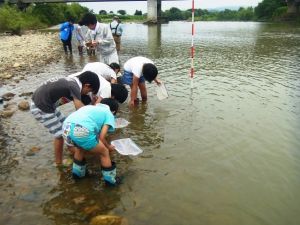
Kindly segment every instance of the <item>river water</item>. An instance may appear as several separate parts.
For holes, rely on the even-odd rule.
[[[300,36],[300,28],[292,25],[244,22],[196,22],[195,44],[196,48],[194,88],[191,89],[189,76],[190,64],[189,54],[191,43],[191,24],[187,22],[174,22],[158,26],[147,26],[140,24],[126,24],[122,40],[121,63],[134,56],[143,55],[154,60],[159,70],[159,76],[166,84],[170,97],[162,102],[157,99],[154,84],[148,84],[149,102],[130,111],[125,103],[118,114],[130,122],[129,126],[116,132],[110,139],[130,137],[145,151],[137,157],[114,155],[119,174],[123,176],[123,184],[116,188],[108,188],[103,185],[97,162],[89,161],[92,176],[77,183],[70,178],[70,168],[58,169],[53,165],[52,137],[43,126],[37,123],[29,112],[16,112],[10,120],[2,119],[0,130],[1,135],[0,144],[0,200],[0,224],[88,224],[93,215],[110,214],[126,217],[129,224],[198,225],[267,225],[300,225]],[[15,102],[20,93],[34,91],[45,79],[55,76],[66,76],[81,69],[87,62],[98,61],[98,57],[78,56],[76,51],[72,57],[67,56],[17,84],[8,84],[2,89],[16,93]],[[74,108],[70,105],[62,109],[67,115]],[[41,148],[32,154],[30,150],[33,146]]]

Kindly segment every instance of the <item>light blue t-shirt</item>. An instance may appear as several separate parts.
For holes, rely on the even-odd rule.
[[[78,124],[86,128],[91,131],[93,131],[97,134],[99,134],[104,124],[105,125],[109,125],[109,132],[113,132],[115,129],[115,122],[114,117],[110,110],[108,105],[102,104],[98,104],[96,105],[90,105],[82,107],[68,116],[64,122],[64,124],[69,123],[73,123]]]

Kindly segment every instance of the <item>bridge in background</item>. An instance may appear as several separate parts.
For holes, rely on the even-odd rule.
[[[83,2],[119,2],[128,1],[126,2],[135,1],[147,1],[147,18],[149,22],[151,22],[155,23],[160,22],[161,14],[161,2],[164,1],[179,1],[177,0],[8,0],[9,3],[16,4],[25,6],[31,3],[58,3]],[[0,3],[5,1],[4,0],[0,0]]]
[[[286,0],[287,6],[288,6],[288,10],[287,12],[291,14],[295,14],[300,13],[300,0]]]

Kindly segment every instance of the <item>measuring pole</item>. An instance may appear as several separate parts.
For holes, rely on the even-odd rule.
[[[190,74],[191,84],[191,88],[193,88],[193,84],[194,72],[194,57],[195,53],[194,42],[195,29],[194,20],[194,11],[195,9],[194,4],[194,0],[192,0],[192,33],[191,50],[191,67]]]

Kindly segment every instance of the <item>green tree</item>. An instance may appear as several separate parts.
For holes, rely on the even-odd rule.
[[[84,7],[77,3],[71,3],[73,4],[68,5],[70,4],[67,5],[65,15],[65,19],[72,18],[76,21],[78,22],[82,17],[85,13],[89,12],[89,9],[86,7]]]
[[[119,13],[121,15],[126,15],[126,11],[124,10],[118,10],[117,13]]]
[[[288,9],[288,7],[286,6],[282,6],[284,7],[280,7],[275,10],[273,14],[273,18],[280,18],[280,19],[285,16],[286,16]]]
[[[35,29],[45,27],[45,25],[36,17],[32,15],[32,8],[34,7],[30,6],[26,11],[27,12],[20,11],[17,7],[12,5],[5,4],[0,7],[0,31],[10,31],[14,34],[20,35],[22,30],[27,29]]]
[[[62,22],[68,17],[70,13],[66,13],[67,7],[67,5],[66,4],[56,3],[50,3],[52,4],[46,3],[42,3],[40,4],[36,4],[36,5],[33,10],[33,15],[39,17],[42,22],[46,24],[51,25],[58,24]]]
[[[219,19],[217,20],[226,21],[231,21],[238,20],[237,11],[228,9],[224,9],[226,10],[219,12],[217,18]]]
[[[264,0],[260,3],[259,3],[257,7],[255,7],[255,14],[258,19],[271,19],[273,15],[276,10],[276,9],[281,7],[286,6],[286,2],[283,0]]]
[[[3,31],[12,31],[17,34],[20,34],[22,26],[23,26],[23,20],[21,12],[14,6],[12,7],[6,4],[0,8],[0,30]]]
[[[134,14],[135,15],[142,15],[142,11],[138,10],[136,10]]]
[[[170,10],[166,10],[163,14],[162,12],[162,16],[170,20],[177,21],[175,20],[180,20],[184,19],[183,15],[181,10],[175,7],[171,7],[173,8],[170,8]]]
[[[107,15],[107,14],[106,10],[100,10],[99,13],[101,15]]]
[[[254,9],[251,7],[245,8],[241,7],[238,11],[237,15],[239,20],[244,21],[250,21],[254,19]]]
[[[63,7],[61,10],[63,10],[64,18],[64,20],[68,20],[70,18],[74,19],[76,23],[77,22],[78,22],[85,13],[89,12],[89,9],[86,7],[84,7],[77,3],[74,3],[66,5],[66,8]]]

